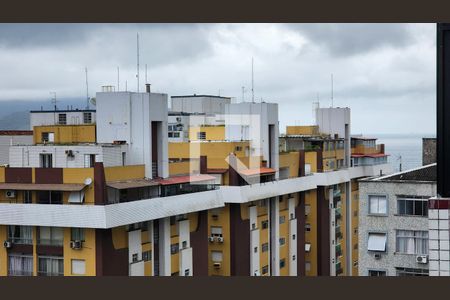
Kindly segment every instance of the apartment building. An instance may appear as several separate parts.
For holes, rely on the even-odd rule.
[[[9,148],[14,145],[20,144],[25,145],[29,145],[33,144],[33,131],[25,130],[0,130],[0,165],[5,165],[9,164]]]
[[[428,276],[433,268],[432,260],[438,259],[438,250],[433,253],[431,249],[439,249],[432,246],[432,231],[428,232],[428,216],[432,217],[431,212],[432,206],[428,207],[428,199],[436,195],[436,163],[389,175],[359,180],[360,207],[359,228],[359,275],[364,276]],[[434,225],[434,221],[430,224]]]
[[[310,151],[302,150],[279,153],[278,107],[271,103],[225,103],[222,130],[212,131],[213,139],[204,139],[197,129],[186,128],[189,141],[169,143],[169,115],[166,94],[142,93],[105,91],[97,93],[94,123],[55,124],[55,111],[47,115],[49,119],[33,126],[34,145],[17,145],[10,148],[11,166],[0,168],[0,240],[4,241],[0,253],[0,275],[72,276],[93,275],[185,276],[200,275],[292,276],[350,274],[339,254],[348,252],[345,240],[346,224],[345,209],[338,211],[348,200],[350,180],[388,172],[390,167],[385,164],[340,168],[323,172],[324,156],[321,150]],[[343,135],[345,145],[350,145],[348,122],[325,127],[318,123],[318,131],[338,139]],[[207,124],[192,123],[201,128]],[[349,147],[345,152],[349,162]]]

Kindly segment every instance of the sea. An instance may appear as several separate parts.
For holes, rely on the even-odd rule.
[[[422,166],[422,137],[436,137],[432,134],[428,135],[404,134],[372,134],[368,136],[377,138],[377,144],[385,144],[385,153],[388,154],[388,161],[392,166],[394,172],[400,172],[400,163],[402,171]]]

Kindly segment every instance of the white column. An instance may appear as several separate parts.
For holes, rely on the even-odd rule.
[[[271,248],[272,250],[270,254],[271,256],[271,276],[280,276],[280,265],[279,267],[280,262],[279,227],[279,198],[275,197],[270,199],[270,214]]]
[[[192,249],[190,243],[190,224],[189,219],[185,219],[187,220],[182,220],[177,222],[178,227],[179,239],[179,250],[180,248],[179,255],[179,276],[193,276]]]
[[[129,260],[129,276],[144,276],[144,263],[142,260],[142,248],[141,229],[128,232],[128,238]]]
[[[345,198],[346,208],[346,221],[345,219],[346,225],[346,262],[347,276],[352,276],[353,260],[352,254],[353,244],[352,240],[353,235],[352,226],[353,211],[352,202],[352,195],[351,180],[345,183],[346,200]]]
[[[159,226],[159,257],[160,273],[159,271],[160,276],[171,276],[171,266],[170,235],[170,218],[166,218],[160,219]]]

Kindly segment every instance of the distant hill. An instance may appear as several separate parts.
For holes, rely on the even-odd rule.
[[[42,110],[40,109],[48,110],[54,108],[49,100],[37,100],[33,101],[25,100],[13,100],[9,101],[0,101],[0,130],[29,130],[29,111],[34,110]],[[85,101],[78,98],[67,98],[63,99],[59,99],[57,103],[57,108],[60,109],[74,108],[84,109],[86,105]]]

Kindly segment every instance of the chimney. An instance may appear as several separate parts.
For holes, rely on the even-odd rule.
[[[150,93],[151,92],[150,88],[151,84],[145,84],[146,88],[146,93]]]

